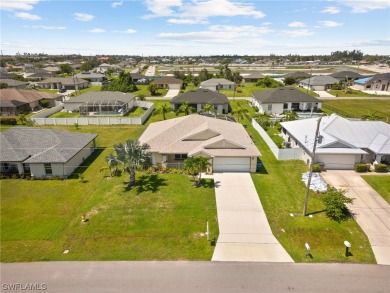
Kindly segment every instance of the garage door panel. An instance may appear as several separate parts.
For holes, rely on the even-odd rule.
[[[325,163],[325,169],[334,170],[349,170],[354,169],[355,161],[355,155],[319,155],[316,160],[317,162],[321,162]]]
[[[216,172],[249,172],[250,170],[250,158],[246,157],[242,158],[243,157],[221,157],[219,158],[214,158],[213,161],[213,171]]]

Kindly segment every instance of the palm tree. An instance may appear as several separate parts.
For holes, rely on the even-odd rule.
[[[27,123],[27,119],[28,121],[26,114],[20,114],[17,118],[18,122],[22,124],[22,125],[26,125]]]
[[[189,158],[184,161],[184,168],[189,174],[193,176],[194,182],[194,186],[199,186],[201,181],[201,174],[202,170],[203,170],[210,167],[210,163],[208,158],[201,156],[197,156],[199,157],[193,157]],[[198,181],[195,181],[195,176],[199,173],[199,177]]]
[[[185,101],[185,103],[184,101],[176,112],[176,115],[179,115],[179,113],[183,112],[185,115],[186,116],[190,114],[195,112],[195,109],[194,108],[189,106],[189,103]]]
[[[289,111],[285,113],[285,117],[286,121],[293,121],[298,119],[298,114],[296,112],[292,111]]]
[[[215,116],[217,113],[217,112],[213,105],[209,104],[205,104],[201,110],[200,109],[200,113],[213,113]]]
[[[171,112],[172,110],[171,106],[169,104],[165,103],[166,104],[162,104],[158,106],[155,110],[153,114],[154,115],[162,114],[163,118],[163,120],[166,120],[166,115],[164,114]]]
[[[248,109],[244,108],[243,108],[240,106],[239,106],[232,111],[232,115],[236,115],[238,119],[239,122],[242,117],[243,119],[243,115],[248,112]]]
[[[146,163],[150,162],[150,155],[149,151],[150,147],[148,144],[142,144],[137,140],[127,140],[126,142],[114,145],[114,149],[117,155],[116,158],[124,167],[124,169],[128,170],[130,175],[129,176],[130,179],[128,184],[128,188],[130,188],[136,184],[135,179],[135,169],[142,165],[146,164]]]
[[[108,163],[111,177],[117,174],[118,169],[117,168],[120,162],[119,161],[114,155],[110,154],[106,157],[105,161]]]
[[[375,121],[380,120],[384,117],[382,117],[376,114],[378,112],[376,111],[371,113],[370,113],[362,116],[361,119],[364,120]]]

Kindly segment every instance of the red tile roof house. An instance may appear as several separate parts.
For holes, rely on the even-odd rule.
[[[97,134],[87,133],[77,133],[65,131],[48,129],[25,127],[14,127],[0,133],[0,173],[13,173],[29,175],[33,176],[38,179],[42,177],[48,178],[54,176],[67,177],[87,158],[91,155],[96,148],[96,140]]]
[[[38,82],[36,84],[42,88],[51,89],[59,89],[76,90],[80,90],[85,88],[89,86],[89,81],[82,79],[72,77],[66,78],[62,78],[54,77]]]
[[[157,85],[158,87],[172,90],[173,89],[180,90],[182,86],[183,82],[183,81],[174,77],[168,76],[164,76],[153,81],[152,83]]]
[[[210,159],[212,172],[256,172],[257,157],[261,155],[257,148],[243,126],[239,123],[232,122],[195,114],[178,118],[167,120],[150,124],[138,140],[142,143],[146,143],[151,147],[152,161],[153,164],[171,167],[181,167],[185,158],[202,155]]]

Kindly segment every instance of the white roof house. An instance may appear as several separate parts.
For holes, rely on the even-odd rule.
[[[214,172],[242,171],[243,172],[255,172],[257,159],[260,153],[244,128],[241,124],[195,114],[174,119],[153,123],[151,123],[139,139],[140,143],[146,143],[151,146],[152,162],[155,164],[167,163],[168,165],[182,162],[186,158],[198,155],[202,155],[210,158]]]
[[[390,125],[380,121],[352,121],[341,117],[333,113],[331,116],[323,117],[320,124],[319,133],[320,139],[317,144],[315,162],[324,162],[327,169],[353,169],[355,163],[363,162],[368,163],[386,161],[390,161]],[[291,147],[301,147],[304,151],[304,160],[309,160],[312,153],[318,118],[300,120],[281,123],[283,134],[286,140],[291,143]]]

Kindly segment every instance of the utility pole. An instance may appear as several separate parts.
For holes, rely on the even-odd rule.
[[[308,201],[310,187],[313,170],[313,168],[315,156],[316,147],[318,139],[319,128],[322,117],[323,116],[320,116],[317,122],[317,126],[315,134],[314,142],[310,166],[309,176],[308,179],[304,204],[303,216],[306,216]]]

